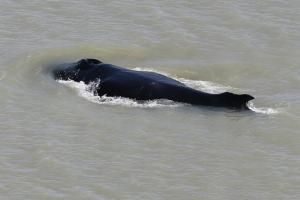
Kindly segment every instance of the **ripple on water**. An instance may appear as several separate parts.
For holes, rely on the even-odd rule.
[[[4,71],[0,71],[0,81],[4,79],[6,76],[6,72]]]

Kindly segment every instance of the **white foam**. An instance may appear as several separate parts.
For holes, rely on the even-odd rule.
[[[190,80],[181,78],[176,79],[188,86],[195,89],[210,93],[214,93],[215,94],[225,92],[229,90],[232,90],[233,88],[229,86],[226,86],[219,84],[207,81]]]
[[[263,107],[259,108],[255,107],[253,102],[249,101],[251,102],[248,102],[247,107],[248,105],[249,109],[257,113],[268,114],[266,115],[278,114],[280,111],[278,109],[270,108]]]
[[[208,81],[191,80],[172,76],[169,74],[148,68],[134,68],[134,70],[141,71],[147,71],[159,73],[172,78],[183,83],[188,86],[195,89],[210,93],[219,93],[226,92],[226,91],[235,89],[237,89],[229,86],[226,86]]]
[[[184,104],[179,103],[172,101],[164,99],[153,100],[149,101],[136,101],[128,98],[120,97],[110,97],[105,95],[100,97],[93,94],[98,83],[85,84],[84,82],[77,82],[70,80],[67,81],[63,80],[59,80],[58,82],[63,84],[73,89],[75,89],[79,96],[80,96],[94,103],[112,105],[119,105],[131,107],[153,108],[162,107],[176,107],[184,105]]]
[[[91,90],[91,86],[96,83],[93,83],[88,85],[81,81],[82,82],[76,82],[72,80],[58,80],[58,82],[63,84],[73,89],[77,92],[79,96],[83,97],[88,100],[92,102],[97,103],[99,101],[99,97],[93,94],[93,91]]]

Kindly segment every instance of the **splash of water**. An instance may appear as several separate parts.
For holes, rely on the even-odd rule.
[[[94,94],[95,89],[98,84],[98,81],[97,83],[93,82],[89,84],[88,85],[83,82],[77,82],[70,80],[67,81],[63,80],[59,80],[58,82],[63,84],[77,91],[78,95],[94,103],[110,105],[120,105],[130,107],[152,108],[165,107],[178,107],[183,105],[182,103],[178,103],[170,100],[162,99],[146,101],[136,101],[128,98],[122,97],[110,97],[105,95],[100,97],[95,95]]]
[[[175,76],[171,76],[170,74],[151,69],[152,68],[134,68],[134,70],[141,71],[148,71],[152,72],[159,73],[172,78],[178,81],[183,83],[188,86],[195,89],[210,93],[214,93],[215,94],[224,92],[230,90],[235,89],[235,88],[228,86],[226,86],[208,81],[192,80],[181,78]]]
[[[248,105],[249,109],[257,113],[266,114],[268,115],[277,114],[279,113],[279,110],[277,109],[272,108],[262,107],[261,108],[255,107],[254,103],[250,101],[249,103],[248,101],[247,107]]]

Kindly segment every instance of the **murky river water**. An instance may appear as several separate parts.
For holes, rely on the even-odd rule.
[[[2,0],[0,10],[0,169],[0,199],[101,199],[156,200],[160,199],[181,200],[224,200],[269,199],[288,200],[300,198],[300,44],[300,1],[293,0],[237,1],[230,0],[144,1],[127,0],[121,1],[38,1],[22,1]],[[212,92],[231,91],[238,93],[248,93],[256,97],[252,106],[255,112],[239,112],[186,105],[165,101],[154,101],[141,104],[124,98],[108,98],[99,100],[86,91],[86,85],[69,82],[56,82],[45,71],[45,64],[58,61],[74,61],[85,57],[96,58],[106,62],[130,68],[160,72],[178,79],[195,88]]]

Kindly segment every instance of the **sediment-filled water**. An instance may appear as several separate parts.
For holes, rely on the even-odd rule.
[[[300,199],[300,47],[300,1],[264,1],[208,1],[204,0],[198,1],[137,1],[133,0],[115,1],[9,1],[3,0],[0,9],[0,104],[0,199],[84,199],[191,200],[244,200],[248,199],[285,200]],[[54,81],[46,64],[57,62],[73,62],[82,58],[95,58],[105,62],[133,69],[155,71],[177,79],[194,88],[215,93],[226,91],[252,94],[256,99],[249,105],[254,112],[243,112],[205,107],[197,107],[165,100],[158,100],[141,103],[126,98],[94,97],[85,84],[68,81]]]

